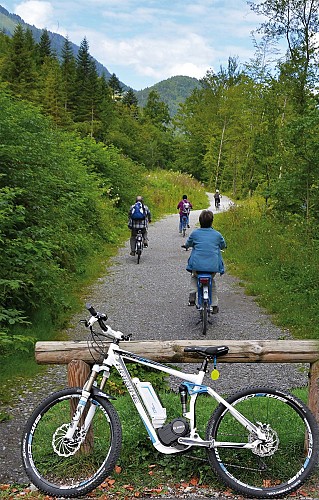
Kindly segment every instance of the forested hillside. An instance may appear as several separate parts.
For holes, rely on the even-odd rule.
[[[139,106],[144,107],[146,104],[151,91],[155,91],[163,102],[167,105],[171,116],[173,117],[177,112],[180,104],[184,102],[192,93],[195,89],[200,87],[199,81],[195,78],[184,76],[175,76],[158,83],[152,86],[136,92]]]

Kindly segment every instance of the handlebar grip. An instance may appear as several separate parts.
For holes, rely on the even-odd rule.
[[[103,332],[107,332],[109,328],[108,327],[104,322],[102,318],[99,318],[98,321],[99,325]],[[108,318],[104,315],[105,318],[103,319],[107,319]]]
[[[96,317],[97,316],[97,312],[94,307],[90,304],[86,304],[86,307],[92,316]]]

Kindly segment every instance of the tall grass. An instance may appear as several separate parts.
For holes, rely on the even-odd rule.
[[[240,206],[218,216],[218,226],[225,237],[228,246],[225,258],[229,271],[243,280],[243,285],[249,294],[256,296],[257,302],[273,314],[278,325],[291,331],[296,338],[305,339],[319,339],[319,289],[318,285],[319,269],[319,242],[310,237],[306,226],[293,220],[289,223],[283,223],[266,212],[260,201],[256,199],[246,202]]]
[[[202,185],[191,176],[174,171],[167,171],[159,170],[150,172],[146,175],[147,183],[146,181],[147,189],[146,194],[148,203],[153,214],[157,218],[165,214],[173,213],[177,213],[176,206],[185,193],[193,205],[194,209],[205,209],[208,205],[208,198]]]

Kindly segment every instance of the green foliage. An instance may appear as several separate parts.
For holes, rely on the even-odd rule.
[[[26,336],[20,335],[11,335],[5,332],[0,332],[0,356],[3,358],[8,355],[15,351],[29,352],[34,345],[34,340]]]
[[[218,216],[218,227],[226,237],[228,248],[225,256],[228,269],[243,280],[244,285],[249,293],[256,296],[256,300],[271,313],[278,324],[291,330],[295,337],[309,339],[319,339],[319,314],[318,310],[319,292],[317,284],[319,272],[319,254],[318,237],[311,233],[309,227],[301,217],[293,216],[288,223],[287,218],[283,223],[267,214],[265,206],[261,199],[254,199],[250,202],[246,201],[243,205]]]
[[[139,453],[122,453],[120,457],[120,465],[125,472],[135,476],[142,463],[151,464],[157,463],[160,469],[164,469],[166,478],[168,480],[175,475],[175,481],[182,480],[183,474],[194,475],[197,477],[203,476],[204,471],[208,472],[208,465],[200,461],[192,460],[189,456],[183,459],[180,454],[175,460],[172,456],[165,457],[160,453],[155,450],[151,443],[146,437],[146,431],[132,402],[129,396],[126,394],[117,399],[114,404],[120,416],[121,422],[129,422],[129,425],[123,425],[123,448],[126,450],[134,450],[138,449]],[[205,430],[208,420],[216,407],[216,403],[210,398],[198,397],[196,406],[198,430],[201,435],[205,436]],[[179,394],[168,391],[156,390],[159,396],[162,404],[167,410],[167,423],[174,418],[181,416],[181,407]],[[205,460],[206,456],[205,450],[198,449],[192,453],[197,458]]]
[[[0,138],[2,146],[0,153],[0,205],[1,237],[0,241],[2,262],[0,274],[0,292],[3,311],[25,311],[28,315],[46,303],[50,303],[52,318],[69,308],[69,297],[74,275],[82,275],[86,259],[96,254],[96,246],[115,242],[117,238],[112,226],[122,220],[114,205],[122,203],[128,205],[133,194],[134,182],[126,184],[122,179],[135,173],[132,162],[123,158],[114,150],[101,147],[91,140],[81,141],[76,137],[53,129],[50,122],[32,107],[21,103],[16,103],[5,94],[1,94]],[[110,197],[111,183],[114,187],[114,196]],[[105,175],[113,175],[111,181]],[[103,164],[102,172],[97,168]]]

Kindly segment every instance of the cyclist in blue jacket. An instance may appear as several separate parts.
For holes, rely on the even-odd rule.
[[[212,227],[214,215],[210,210],[203,210],[199,216],[200,228],[194,230],[189,236],[185,244],[185,249],[193,248],[186,268],[191,274],[191,288],[189,298],[189,306],[195,305],[197,288],[197,272],[212,273],[212,313],[218,313],[218,301],[216,283],[214,278],[217,273],[224,274],[224,265],[221,253],[222,249],[226,248],[226,243],[223,236]]]

